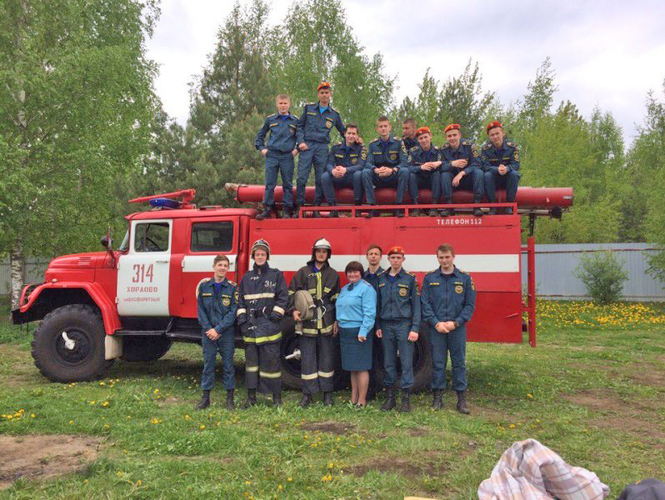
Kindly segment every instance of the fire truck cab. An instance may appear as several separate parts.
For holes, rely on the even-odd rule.
[[[399,243],[406,251],[405,269],[416,274],[420,283],[425,273],[437,268],[436,247],[446,241],[456,249],[456,266],[472,275],[477,291],[477,308],[468,328],[469,341],[522,343],[524,315],[528,316],[529,341],[535,346],[535,280],[525,304],[523,300],[521,252],[530,252],[528,273],[533,277],[533,237],[525,247],[521,242],[521,214],[550,215],[572,204],[572,189],[520,189],[514,214],[476,217],[464,212],[452,217],[362,217],[357,211],[363,207],[339,206],[349,216],[334,218],[309,217],[257,220],[255,208],[194,207],[193,189],[132,200],[152,203],[153,209],[127,215],[128,229],[120,248],[113,250],[108,239],[102,240],[107,251],[61,256],[50,262],[43,283],[25,286],[13,315],[15,324],[41,320],[32,343],[32,354],[40,371],[51,380],[61,382],[88,380],[102,375],[117,357],[129,361],[154,361],[167,353],[173,341],[200,342],[201,334],[197,319],[196,288],[200,281],[211,276],[214,256],[222,253],[230,259],[229,280],[239,281],[251,265],[250,250],[252,242],[261,237],[271,244],[270,266],[283,270],[288,284],[295,272],[309,260],[313,242],[322,236],[330,240],[333,250],[330,265],[339,272],[343,285],[346,281],[343,271],[349,260],[365,262],[365,250],[371,243],[386,248]],[[287,386],[300,387],[299,343],[292,320],[286,315],[282,342],[283,378]],[[424,324],[414,358],[415,387],[425,387],[432,369],[426,328]],[[251,203],[261,200],[262,186],[231,186],[240,202]],[[376,349],[377,381],[381,381],[381,349]],[[306,207],[309,213],[330,211],[328,207]],[[239,332],[236,336],[238,347],[243,343]],[[340,369],[338,382],[345,383]],[[388,205],[376,209],[394,209]]]

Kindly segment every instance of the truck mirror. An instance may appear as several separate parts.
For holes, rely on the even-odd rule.
[[[107,234],[101,238],[101,244],[105,249],[109,250],[111,245],[111,241]]]

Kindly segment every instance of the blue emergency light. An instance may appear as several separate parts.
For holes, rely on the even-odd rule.
[[[177,200],[169,199],[171,198],[158,198],[149,200],[150,207],[169,210],[173,209],[177,209],[181,207],[181,202]]]

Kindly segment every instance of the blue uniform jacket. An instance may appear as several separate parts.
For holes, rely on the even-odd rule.
[[[378,276],[385,270],[379,266],[377,269],[376,273],[370,273],[369,271],[369,267],[366,269],[363,275],[363,279],[373,286],[376,289],[378,289]]]
[[[410,173],[418,173],[421,171],[420,166],[425,163],[430,162],[442,161],[440,151],[433,144],[428,151],[424,151],[420,145],[418,145],[410,150],[407,157],[407,163]],[[431,172],[438,171],[441,167],[440,167]]]
[[[463,139],[462,139],[459,146],[455,151],[448,142],[440,149],[443,162],[442,167],[442,171],[446,172],[450,172],[456,175],[463,169],[467,174],[477,170],[482,170],[479,151],[473,142]],[[464,169],[457,168],[452,166],[451,161],[462,159],[467,160],[467,165]]]
[[[442,273],[439,268],[427,274],[423,281],[421,300],[422,306],[423,319],[433,327],[439,322],[454,321],[459,327],[470,321],[475,308],[475,301],[476,297],[474,284],[470,275],[461,271],[455,267],[453,273],[448,275]]]
[[[290,113],[282,116],[277,113],[268,116],[265,121],[264,124],[257,134],[255,141],[255,146],[257,150],[261,150],[267,147],[267,149],[282,152],[291,152],[295,147],[297,126],[298,118]],[[270,135],[266,147],[265,143],[265,138],[269,131]]]
[[[490,142],[489,142],[482,146],[481,159],[482,167],[484,171],[496,171],[499,165],[503,164],[508,167],[508,171],[518,171],[520,167],[519,158],[519,150],[517,145],[512,142],[504,140],[502,146],[498,149]]]
[[[407,152],[411,150],[413,148],[419,146],[418,140],[416,138],[396,137],[397,140],[401,140],[404,144],[405,148]]]
[[[217,291],[212,278],[206,278],[200,282],[197,288],[197,303],[198,307],[197,312],[198,320],[204,333],[213,328],[220,336],[224,331],[232,328],[234,324],[237,308],[238,297],[237,284],[226,279],[221,282],[221,286],[219,292]]]
[[[389,320],[407,320],[411,322],[410,331],[419,332],[421,321],[421,306],[416,277],[403,269],[396,275],[394,280],[391,280],[389,274],[390,268],[378,275],[377,314],[377,328],[382,329],[382,322]]]
[[[318,102],[305,105],[297,126],[297,144],[303,143],[313,142],[329,144],[330,140],[330,131],[334,126],[343,137],[346,130],[339,113],[330,106],[322,113],[320,113]]]
[[[351,147],[347,147],[345,142],[341,142],[333,146],[329,154],[326,168],[328,172],[332,172],[334,167],[340,165],[347,168],[347,173],[353,173],[362,170],[364,167],[367,156],[367,151],[365,147],[355,143]]]
[[[372,169],[378,167],[386,166],[395,169],[407,165],[406,156],[406,152],[403,142],[390,135],[388,139],[385,143],[379,138],[374,139],[369,145],[366,162],[365,163],[365,168]]]

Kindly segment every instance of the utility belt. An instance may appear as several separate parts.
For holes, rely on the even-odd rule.
[[[264,308],[256,309],[252,309],[248,310],[248,316],[251,318],[261,318],[268,317],[271,311],[266,312],[267,307],[262,307]]]

